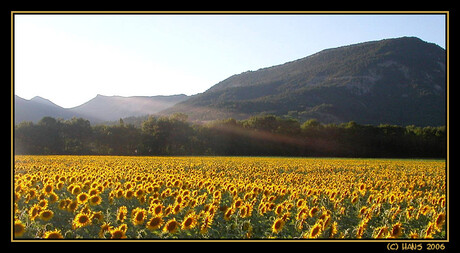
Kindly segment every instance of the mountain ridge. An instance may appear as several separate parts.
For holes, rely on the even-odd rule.
[[[324,123],[334,123],[351,121],[366,124],[429,125],[445,125],[446,77],[446,51],[437,45],[425,42],[415,37],[397,38],[366,42],[323,50],[309,56],[282,64],[230,76],[202,93],[192,96],[187,100],[165,110],[163,114],[181,112],[189,115],[192,120],[211,120],[231,117],[241,119],[261,114],[287,115],[302,120],[315,118]]]
[[[154,114],[164,109],[188,98],[188,96],[183,94],[176,95],[140,96],[108,96],[97,94],[95,97],[80,105],[70,108],[64,108],[45,98],[36,96],[29,100],[20,97],[15,95],[15,104],[14,108],[15,124],[25,121],[37,122],[42,118],[46,116],[57,118],[69,119],[73,117],[79,117],[87,119],[92,123],[100,123],[119,120],[120,118],[142,116]]]

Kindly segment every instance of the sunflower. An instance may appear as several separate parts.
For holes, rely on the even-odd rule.
[[[412,217],[413,219],[413,213],[414,207],[411,206],[407,208],[406,211],[406,217],[409,221]]]
[[[124,193],[122,189],[119,189],[115,191],[115,196],[116,198],[120,198],[125,195],[124,194]]]
[[[278,214],[278,216],[282,214],[283,208],[284,210],[283,204],[280,204],[276,206],[275,211],[274,211],[277,216]]]
[[[63,186],[64,188],[64,183],[62,182],[58,182],[60,183],[57,183],[56,187],[58,190],[62,190]]]
[[[147,216],[147,211],[145,209],[141,208],[137,207],[139,208],[134,209],[132,213],[132,223],[135,225],[139,225],[143,224]]]
[[[67,206],[67,210],[70,212],[75,212],[75,211],[78,207],[79,204],[78,201],[74,200],[75,201],[71,201]]]
[[[48,201],[45,199],[41,199],[43,200],[40,200],[38,204],[41,208],[42,209],[46,209],[48,206]]]
[[[358,198],[356,195],[351,201],[352,205],[353,204],[357,203],[358,199]]]
[[[239,216],[243,218],[249,217],[248,216],[249,211],[247,206],[245,205],[241,206],[241,207],[239,211]]]
[[[366,228],[366,224],[365,224],[361,222],[358,226],[356,233],[356,237],[357,239],[361,239],[363,235]]]
[[[233,206],[235,209],[239,208],[243,203],[244,202],[240,199],[238,199],[234,202]]]
[[[331,226],[331,228],[329,234],[329,238],[333,238],[335,234],[337,234],[338,231],[337,226],[338,226],[337,222],[333,222]]]
[[[75,217],[72,223],[72,225],[73,229],[80,228],[91,224],[91,218],[88,214],[82,213],[78,213]]]
[[[301,207],[306,203],[304,199],[298,199],[296,203],[296,207],[299,208]]]
[[[146,191],[142,188],[138,188],[140,189],[136,190],[135,195],[135,197],[139,198],[143,196],[144,196],[145,192]]]
[[[83,193],[78,194],[77,199],[77,200],[79,204],[83,204],[86,203],[89,197],[87,193],[81,192]]]
[[[80,211],[80,213],[82,213],[90,215],[91,213],[91,211],[88,205],[85,205]]]
[[[54,216],[54,212],[50,210],[42,210],[44,211],[40,212],[39,218],[44,221],[48,221]]]
[[[45,232],[44,236],[43,237],[43,238],[48,239],[64,239],[62,233],[61,235],[61,231],[57,229],[53,230],[55,231],[49,231]]]
[[[391,194],[388,200],[390,204],[392,204],[396,202],[397,201],[397,197],[393,194]]]
[[[158,229],[162,226],[164,222],[162,218],[163,217],[156,216],[158,217],[153,217],[147,222],[146,226],[149,230],[153,230]]]
[[[134,196],[134,192],[133,191],[129,189],[130,190],[125,191],[125,195],[124,195],[126,199],[130,199]]]
[[[311,208],[309,212],[309,215],[312,217],[314,217],[317,212],[318,214],[319,208],[315,206],[316,207]]]
[[[318,235],[320,235],[322,231],[322,227],[321,223],[319,223],[317,222],[310,230],[310,231],[307,235],[308,237],[306,238],[316,238],[320,236]]]
[[[14,225],[14,236],[16,237],[20,237],[24,234],[25,230],[25,225],[19,220],[15,220]]]
[[[365,212],[369,209],[365,206],[364,206],[360,209],[359,213],[359,217],[362,217],[367,213]]]
[[[179,194],[176,198],[176,203],[181,204],[183,200],[183,197],[180,195]]]
[[[168,216],[171,212],[172,211],[172,207],[170,206],[169,206],[165,208],[164,211],[164,217]]]
[[[282,218],[277,218],[274,222],[272,226],[272,232],[274,233],[278,233],[283,229],[285,222]]]
[[[124,239],[128,237],[126,237],[127,225],[125,224],[123,224],[119,226],[119,227],[111,229],[109,231],[111,235],[110,239]]]
[[[49,195],[49,199],[50,203],[55,203],[59,198],[57,194],[53,192],[52,191]]]
[[[76,185],[72,187],[71,193],[74,195],[78,195],[80,194],[82,190],[80,186],[78,185]]]
[[[441,230],[443,225],[445,222],[446,216],[444,212],[440,212],[442,213],[439,213],[434,223],[435,227],[436,230],[439,231]]]
[[[409,237],[412,239],[418,239],[419,237],[418,233],[414,231],[412,231],[411,233],[410,231]]]
[[[105,234],[114,228],[109,224],[111,223],[103,223],[100,228],[100,230],[98,234],[99,238],[101,238],[105,239]]]
[[[296,219],[297,220],[305,220],[308,216],[309,211],[307,207],[303,207],[297,212]]]
[[[176,205],[175,204],[172,210],[172,213],[175,214],[179,213],[180,209],[181,211],[181,206],[178,202]]]
[[[195,212],[191,211],[193,212],[190,213],[186,216],[181,224],[181,228],[182,230],[186,230],[191,229],[195,227],[197,223],[197,220]]]
[[[260,215],[264,215],[268,210],[268,209],[267,205],[266,205],[262,203],[260,204],[259,205],[258,210]]]
[[[363,183],[362,182],[359,186],[359,191],[363,196],[365,194],[366,190],[366,185]]]
[[[323,221],[322,224],[323,229],[324,229],[328,228],[331,223],[332,219],[330,215],[328,214],[325,215],[321,215],[323,216],[325,216],[320,219]]]
[[[174,218],[170,220],[164,225],[163,232],[168,233],[173,233],[177,232],[180,225],[180,223],[175,220],[175,218]]]
[[[99,194],[99,190],[95,188],[91,188],[88,192],[89,195],[91,196]]]
[[[234,209],[233,208],[229,208],[225,211],[224,215],[224,219],[227,221],[229,221],[231,219],[231,215],[234,213]]]
[[[197,200],[193,198],[189,201],[188,205],[189,207],[194,208],[197,204]]]
[[[31,200],[37,196],[37,193],[35,189],[29,189],[29,192],[28,190],[27,196],[26,203]]]
[[[29,211],[29,219],[31,220],[35,220],[39,215],[42,209],[38,204],[35,204]]]
[[[395,224],[394,224],[390,232],[390,238],[397,238],[401,236],[402,235],[402,231],[403,229],[401,225],[403,225],[399,222]]]
[[[425,238],[429,238],[430,240],[432,237],[433,232],[434,234],[434,228],[435,224],[433,222],[429,222],[425,231]]]
[[[221,191],[217,190],[213,193],[213,198],[216,199],[220,199],[222,195],[221,196]]]
[[[49,184],[47,184],[43,189],[43,193],[47,194],[46,195],[50,194],[53,190],[53,185]]]
[[[90,197],[89,200],[89,204],[95,206],[95,205],[99,205],[101,203],[102,199],[99,195],[94,195]]]
[[[207,211],[209,215],[213,216],[216,212],[218,208],[217,209],[216,203],[212,203],[214,204],[210,205]],[[249,212],[249,209],[248,210]]]
[[[121,222],[125,222],[124,221],[127,215],[128,211],[127,212],[127,208],[126,206],[122,206],[118,208],[117,215],[117,220]]]
[[[203,219],[202,224],[200,227],[200,233],[205,234],[209,231],[208,230],[213,222],[214,216],[207,214],[206,213]]]

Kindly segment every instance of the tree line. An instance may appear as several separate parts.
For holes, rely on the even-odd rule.
[[[447,150],[447,134],[445,126],[433,127],[400,126],[392,125],[362,125],[352,121],[339,124],[323,124],[313,118],[302,123],[295,119],[271,115],[255,116],[245,120],[226,119],[202,123],[190,123],[186,114],[175,114],[170,116],[150,117],[139,126],[124,123],[122,119],[115,125],[98,125],[92,126],[88,120],[81,118],[66,120],[44,117],[38,123],[24,122],[14,126],[14,154],[26,154],[43,155],[47,154],[70,155],[205,155],[232,156],[296,156],[319,157],[377,157],[412,158],[446,158]]]

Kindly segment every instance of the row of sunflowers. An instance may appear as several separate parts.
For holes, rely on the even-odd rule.
[[[441,160],[342,159],[234,157],[126,157],[104,156],[15,156],[14,167],[13,239],[206,239],[329,239],[446,238],[446,163]]]

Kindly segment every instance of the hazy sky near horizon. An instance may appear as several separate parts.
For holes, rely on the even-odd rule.
[[[140,15],[134,14],[110,15],[14,14],[14,87],[16,95],[28,99],[38,95],[66,108],[77,106],[98,95],[145,96],[183,94],[191,95],[203,92],[217,83],[235,74],[281,64],[311,55],[325,49],[368,41],[407,36],[416,36],[423,40],[446,48],[446,16],[441,14],[379,15],[327,15],[323,14],[269,15]]]

